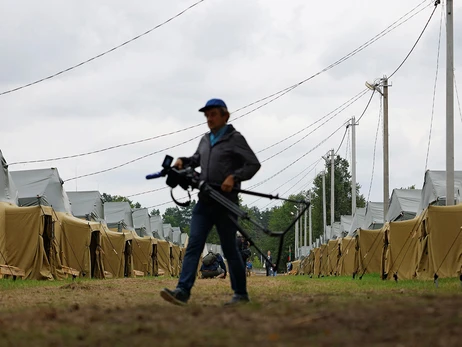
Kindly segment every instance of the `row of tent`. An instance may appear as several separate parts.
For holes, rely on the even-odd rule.
[[[386,222],[380,229],[357,229],[354,236],[346,236],[331,240],[316,247],[309,255],[293,263],[293,273],[315,276],[326,276],[337,275],[359,277],[368,273],[380,274],[382,279],[435,279],[447,277],[460,277],[462,273],[462,203],[454,206],[440,206],[430,205],[420,214],[408,220]]]
[[[0,157],[2,161],[2,173],[0,177],[0,201],[7,202],[23,207],[28,206],[52,206],[55,211],[71,214],[76,217],[92,221],[101,221],[111,228],[131,230],[136,232],[140,236],[152,236],[158,239],[168,241],[180,246],[184,246],[188,235],[181,232],[180,228],[168,224],[164,224],[160,216],[150,216],[147,208],[132,209],[128,202],[104,202],[99,191],[88,191],[66,192],[63,188],[63,182],[56,168],[18,171],[9,171],[5,160],[0,150]]]
[[[71,275],[95,278],[127,277],[157,275],[179,276],[184,255],[189,237],[179,229],[163,223],[160,216],[149,216],[147,209],[132,210],[127,202],[117,202],[103,203],[100,192],[65,192],[62,181],[56,168],[10,172],[5,159],[0,151],[0,268],[2,275],[15,275],[14,268],[23,271],[25,279],[61,279]],[[211,250],[221,253],[221,247],[207,243],[204,254]]]
[[[385,223],[390,222],[403,221],[412,219],[422,214],[429,205],[443,206],[446,205],[446,171],[439,171],[427,170],[424,179],[424,183],[422,189],[394,189],[390,197],[387,215],[384,219],[384,208],[383,202],[367,202],[366,207],[362,208],[357,208],[354,215],[342,215],[339,222],[335,222],[332,226],[326,226],[326,239],[328,240],[348,236],[355,236],[358,229],[381,229]],[[455,192],[454,203],[458,204],[462,202],[461,191],[462,193],[462,171],[455,171],[455,177],[454,190]],[[318,247],[327,241],[322,237],[319,237],[309,249]],[[307,250],[301,254],[308,254]]]

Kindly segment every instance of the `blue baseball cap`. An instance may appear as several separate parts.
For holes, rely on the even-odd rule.
[[[216,99],[211,99],[207,101],[206,105],[200,109],[199,108],[199,112],[204,112],[210,108],[221,107],[227,108],[227,107],[224,101],[220,99],[218,99],[214,98]]]

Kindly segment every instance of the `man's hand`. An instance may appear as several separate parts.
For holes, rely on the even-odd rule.
[[[183,170],[183,162],[182,160],[178,158],[173,166],[181,170],[182,168]]]
[[[234,177],[233,175],[229,175],[222,184],[221,187],[222,191],[227,192],[231,192],[234,186]]]

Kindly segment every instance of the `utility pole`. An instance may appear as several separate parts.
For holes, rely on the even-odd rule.
[[[307,243],[307,224],[308,214],[308,210],[305,210],[304,221],[304,241],[303,245],[304,245],[306,251]]]
[[[299,239],[298,241],[299,233],[299,221],[296,221],[295,226],[295,246],[294,253],[295,259],[298,259],[298,247]],[[297,208],[297,217],[298,215],[298,206]]]
[[[324,239],[326,236],[326,197],[325,180],[325,176],[326,172],[324,170],[322,173],[323,197],[323,233]]]
[[[352,166],[351,170],[352,174],[352,215],[353,217],[356,211],[356,142],[355,125],[356,127],[355,120],[355,116],[354,118],[353,116],[351,125],[352,127],[352,157],[351,162],[352,160]]]
[[[334,189],[335,181],[335,150],[333,149],[332,148],[330,158],[331,156],[331,200],[330,204],[331,212],[330,217],[331,233],[332,235],[332,230],[334,222],[334,214],[335,193]]]
[[[389,201],[389,163],[388,126],[388,79],[385,75],[382,81],[383,81],[383,129],[383,171],[384,169],[383,178],[384,179],[383,186],[383,204],[384,202],[383,210],[384,214],[383,219],[385,222],[388,211]]]
[[[446,11],[447,9],[447,21],[446,30],[447,50],[446,55],[447,59],[446,66],[446,206],[454,205],[454,123],[454,50],[453,23],[454,19],[453,12],[453,0],[447,0]]]
[[[311,189],[309,192],[309,199],[310,203],[309,210],[309,244],[311,248],[313,244],[312,223],[312,218],[311,211],[312,213],[311,196]]]

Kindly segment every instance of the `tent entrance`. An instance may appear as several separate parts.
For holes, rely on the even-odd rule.
[[[124,258],[124,277],[131,277],[132,273],[132,245],[130,240],[127,240],[125,243]]]
[[[52,261],[53,241],[55,236],[54,233],[54,224],[52,216],[48,215],[43,215],[44,221],[44,226],[43,233],[42,237],[44,246],[44,251],[47,259],[50,264],[51,265],[52,265]]]

